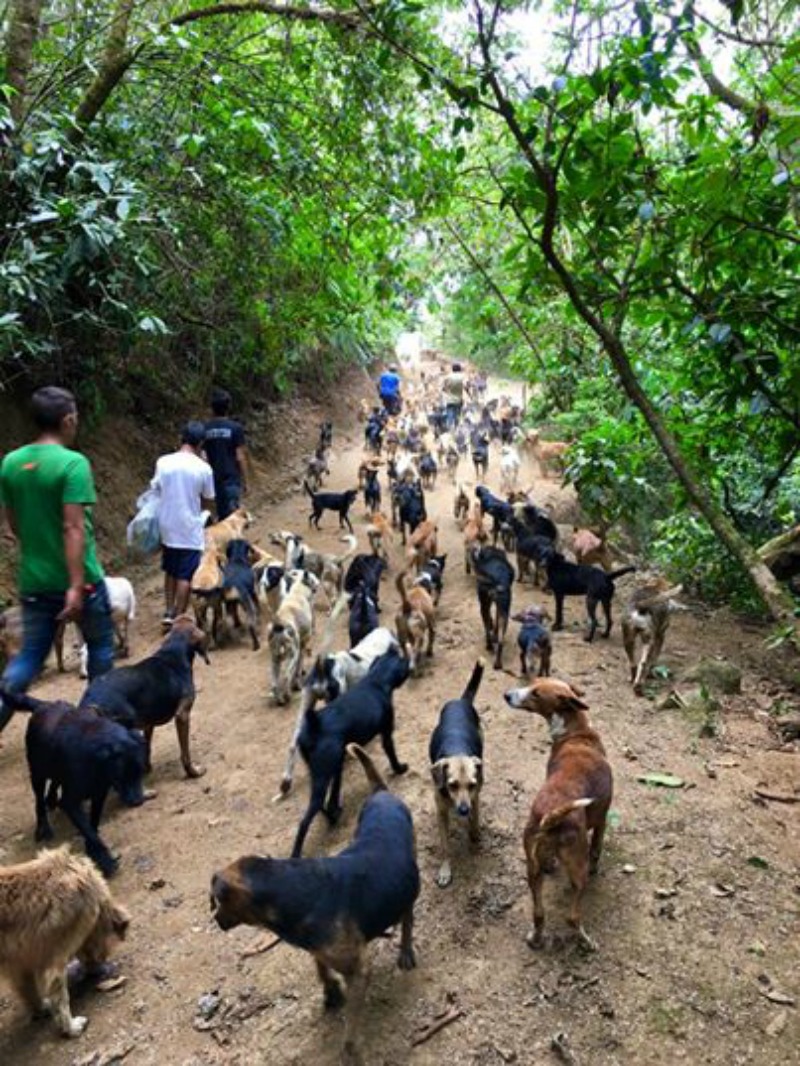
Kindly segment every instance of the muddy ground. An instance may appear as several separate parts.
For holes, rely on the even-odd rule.
[[[570,1061],[585,1064],[780,1064],[798,1061],[800,981],[800,805],[754,799],[756,787],[790,798],[800,795],[799,751],[779,744],[773,717],[797,702],[776,678],[763,647],[764,631],[698,605],[674,617],[664,660],[671,674],[650,698],[636,698],[629,689],[618,627],[609,641],[582,642],[582,603],[569,603],[567,631],[555,635],[554,672],[583,686],[615,772],[616,789],[605,855],[585,901],[585,923],[599,950],[587,956],[564,935],[568,890],[560,873],[547,880],[545,902],[552,944],[536,954],[524,943],[531,915],[520,841],[531,797],[543,777],[548,745],[544,723],[506,708],[501,694],[516,683],[515,631],[507,642],[506,673],[488,672],[478,698],[486,739],[482,845],[475,853],[456,830],[453,885],[442,891],[434,882],[439,860],[426,744],[443,700],[459,694],[483,645],[473,583],[463,572],[460,537],[451,513],[453,488],[443,477],[428,502],[449,557],[434,660],[420,679],[409,681],[397,695],[397,748],[412,769],[390,785],[410,806],[416,823],[423,887],[416,911],[417,970],[405,975],[395,968],[396,937],[376,942],[363,1033],[365,1061],[371,1066],[543,1064]],[[266,646],[254,654],[246,637],[236,636],[195,671],[199,691],[192,724],[194,754],[208,769],[200,781],[183,780],[172,728],[156,731],[152,780],[158,798],[134,811],[110,803],[102,833],[123,859],[113,890],[134,914],[130,935],[118,958],[127,982],[114,992],[85,994],[76,1005],[91,1021],[80,1041],[64,1042],[47,1022],[30,1023],[4,984],[0,986],[0,1062],[60,1066],[252,1064],[335,1064],[342,1032],[342,1018],[324,1014],[311,958],[285,945],[247,957],[260,933],[244,928],[224,935],[209,919],[208,889],[211,872],[244,852],[287,856],[308,792],[304,768],[287,802],[272,804],[296,708],[270,705]],[[33,807],[24,759],[22,721],[8,727],[0,754],[0,859],[6,864],[33,857]],[[743,669],[742,694],[724,697],[716,736],[701,736],[701,722],[679,709],[658,709],[657,703],[681,674],[701,657],[725,657]],[[290,495],[274,504],[276,472],[263,463],[252,504],[258,541],[280,527],[304,530],[307,508],[293,479],[282,473]],[[367,790],[360,769],[347,768],[343,819],[334,831],[319,817],[307,840],[306,855],[334,852],[348,841]],[[157,645],[161,602],[155,566],[138,580],[140,612],[134,631],[134,656],[142,657]],[[332,488],[352,485],[361,452],[359,426],[345,417],[335,436]],[[82,688],[74,671],[63,678],[50,671],[35,688],[37,696],[77,698]],[[521,480],[568,519],[573,505],[564,493],[525,470]],[[452,1006],[463,1014],[427,1042],[414,1046],[424,1027]],[[686,787],[666,790],[637,780],[649,771],[667,771],[682,778]],[[330,516],[312,543],[338,551],[338,533]],[[398,596],[388,580],[383,590],[384,621],[392,621]],[[211,992],[220,998],[215,1014],[204,1020],[197,1002]],[[544,600],[542,592],[515,587],[515,606]],[[68,823],[56,815],[57,840],[74,839]],[[489,484],[498,489],[498,456],[493,450]],[[362,504],[353,513],[363,531]]]

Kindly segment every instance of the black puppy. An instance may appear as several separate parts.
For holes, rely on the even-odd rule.
[[[480,792],[483,782],[482,758],[483,754],[483,739],[481,723],[473,704],[484,672],[484,661],[478,659],[469,682],[460,699],[448,701],[442,709],[438,723],[431,736],[429,748],[432,775],[435,788],[438,821],[443,860],[437,878],[437,885],[445,888],[452,880],[449,852],[449,821],[451,806],[459,817],[469,819],[469,835],[473,843],[478,842],[480,831]]]
[[[495,650],[494,669],[501,669],[503,645],[510,615],[512,589],[515,573],[504,552],[498,548],[486,546],[473,548],[471,554],[472,564],[476,578],[480,612],[485,632],[487,650]]]
[[[243,607],[246,614],[254,652],[260,649],[258,632],[260,621],[260,610],[256,594],[256,583],[251,564],[252,556],[252,548],[246,540],[234,539],[229,542],[227,548],[227,561],[223,575],[222,596],[228,612],[233,618],[235,625],[239,625],[238,610],[239,606]]]
[[[405,971],[416,966],[413,948],[413,909],[420,886],[411,813],[403,802],[386,791],[384,783],[367,754],[353,744],[348,750],[360,759],[374,792],[363,804],[353,840],[340,854],[318,859],[278,859],[244,856],[213,876],[211,887],[211,907],[219,927],[225,931],[242,924],[266,927],[287,942],[312,954],[323,986],[325,1008],[340,1007],[344,998],[337,974],[345,977],[349,1001],[341,1062],[350,1064],[364,1062],[357,1049],[356,1042],[367,982],[366,945],[400,922],[402,927],[398,966]]]
[[[518,646],[520,650],[520,671],[523,676],[530,676],[534,671],[536,658],[540,659],[538,676],[543,677],[550,676],[550,667],[552,646],[550,634],[543,621],[549,617],[546,611],[537,607],[531,607],[513,616],[513,620],[522,624],[518,637]]]
[[[606,627],[602,635],[608,639],[612,626],[611,604],[615,590],[614,581],[624,575],[635,571],[636,567],[630,566],[608,573],[597,567],[571,563],[553,548],[546,555],[544,561],[546,566],[549,586],[555,598],[556,612],[554,631],[563,630],[563,605],[565,596],[585,595],[589,629],[584,638],[588,643],[593,640],[598,624],[596,614],[598,604],[602,605],[606,621]]]
[[[179,744],[181,760],[187,777],[201,777],[205,770],[192,762],[190,752],[190,730],[191,712],[195,697],[192,666],[195,654],[201,654],[207,663],[207,636],[187,615],[176,618],[168,636],[155,654],[134,665],[116,669],[91,681],[80,702],[80,707],[91,708],[131,729],[136,728],[144,730],[146,745],[146,770],[151,770],[151,741],[154,728],[165,724],[174,718]]]
[[[513,516],[513,508],[508,502],[493,495],[489,489],[480,485],[476,487],[475,494],[479,501],[484,514],[493,517],[493,545],[496,546],[498,538],[502,530],[503,525],[509,523]]]
[[[47,810],[59,805],[83,838],[86,852],[106,877],[111,877],[119,864],[100,837],[99,828],[104,806],[109,792],[114,788],[123,804],[130,806],[142,805],[145,797],[142,787],[146,755],[143,736],[90,710],[82,709],[65,702],[45,702],[25,695],[3,693],[3,701],[15,710],[33,712],[26,733],[26,749],[31,783],[36,805],[36,841],[50,840],[53,836]],[[83,808],[87,799],[90,803],[89,816]]]
[[[365,472],[364,495],[365,505],[370,512],[374,513],[380,510],[382,495],[378,470],[369,467]]]
[[[419,524],[427,518],[427,514],[423,489],[419,482],[398,486],[398,512],[402,544],[405,545],[407,541],[407,532],[412,534]]]
[[[396,648],[377,659],[366,676],[336,700],[320,711],[306,710],[298,741],[300,751],[309,768],[311,779],[311,795],[308,808],[299,825],[292,853],[293,857],[299,857],[310,825],[320,810],[324,812],[333,825],[341,813],[340,794],[345,751],[349,742],[365,746],[378,734],[393,771],[399,775],[407,771],[407,765],[398,761],[393,741],[394,713],[392,699],[394,690],[403,684],[409,676],[409,663]]]
[[[424,587],[432,596],[434,604],[438,606],[443,587],[443,575],[446,563],[447,553],[432,557],[423,567],[419,575],[415,580],[414,584]]]
[[[353,648],[380,624],[378,603],[374,594],[366,584],[360,584],[350,594],[348,629],[350,641],[350,647]]]
[[[358,496],[358,489],[353,489],[342,492],[313,492],[305,479],[303,485],[312,502],[312,511],[307,522],[318,530],[320,519],[325,510],[330,510],[338,513],[340,529],[346,525],[351,534],[353,530],[348,514],[350,508]]]

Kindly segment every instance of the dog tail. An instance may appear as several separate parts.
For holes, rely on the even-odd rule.
[[[4,705],[15,711],[21,711],[31,713],[36,712],[40,707],[44,705],[44,701],[39,700],[26,694],[9,692],[5,690],[0,690],[0,705]]]
[[[635,603],[636,609],[642,611],[648,611],[655,607],[663,605],[669,605],[671,600],[682,592],[683,586],[679,584],[665,590],[656,592],[654,591],[652,595],[646,596],[639,601]]]
[[[364,770],[368,781],[372,786],[373,793],[387,789],[387,785],[377,769],[368,753],[360,746],[354,743],[347,745],[347,752],[353,757],[357,758],[360,762]]]
[[[595,802],[594,797],[586,797],[566,803],[545,815],[540,824],[537,832],[537,836],[543,835],[556,828],[571,814],[575,811],[586,808]]]
[[[340,567],[345,563],[355,554],[358,544],[356,535],[348,534],[342,538],[342,541],[347,543],[348,547],[345,553],[337,558],[337,563]]]
[[[349,602],[349,594],[346,592],[342,592],[337,599],[327,620],[320,644],[317,654],[317,661],[321,661],[327,653],[333,641],[333,630],[338,619]]]
[[[481,682],[483,676],[485,665],[485,659],[479,658],[476,662],[470,679],[462,695],[462,699],[471,704],[473,703]]]
[[[407,594],[407,590],[405,580],[407,571],[403,571],[397,576],[395,584],[401,598],[402,610],[403,615],[411,614],[412,609]]]
[[[627,566],[607,574],[608,578],[613,581],[629,573],[632,573],[636,571],[636,567],[631,565],[632,566]]]

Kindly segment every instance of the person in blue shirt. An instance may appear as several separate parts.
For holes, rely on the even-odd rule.
[[[380,398],[389,414],[398,414],[401,406],[401,381],[395,365],[391,365],[380,377],[378,388]]]

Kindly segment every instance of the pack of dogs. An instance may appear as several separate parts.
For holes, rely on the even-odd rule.
[[[190,753],[195,660],[222,646],[232,630],[245,629],[258,653],[266,614],[270,698],[280,707],[301,696],[275,801],[290,796],[298,753],[311,781],[307,806],[298,824],[289,858],[240,857],[213,875],[209,897],[213,918],[222,931],[244,924],[265,928],[314,957],[326,1009],[347,1005],[342,1063],[362,1063],[359,1035],[368,979],[368,944],[400,925],[399,967],[414,968],[413,915],[421,884],[411,811],[389,788],[366,748],[378,738],[393,776],[409,770],[395,748],[395,693],[434,659],[448,554],[439,552],[440,522],[430,516],[426,499],[443,467],[454,485],[453,520],[463,539],[465,572],[472,576],[487,656],[501,672],[509,622],[518,623],[519,686],[504,693],[507,706],[545,719],[552,745],[544,783],[534,798],[523,839],[533,918],[528,944],[544,946],[543,875],[558,863],[573,889],[568,924],[585,949],[596,947],[583,925],[582,902],[592,873],[598,868],[613,790],[612,772],[579,688],[552,676],[553,633],[563,629],[565,598],[583,597],[588,618],[585,640],[593,641],[603,609],[605,638],[611,634],[615,583],[636,568],[615,565],[606,530],[573,529],[574,562],[566,557],[558,525],[518,484],[524,456],[535,458],[544,472],[563,459],[567,447],[520,428],[520,411],[506,402],[473,403],[455,428],[439,404],[421,400],[395,415],[365,405],[365,451],[356,488],[326,490],[334,427],[324,422],[302,486],[312,505],[307,524],[316,531],[328,511],[337,518],[344,551],[322,552],[291,529],[270,534],[271,554],[248,538],[253,516],[243,509],[206,529],[203,557],[192,582],[192,615],[178,617],[154,654],[89,681],[78,705],[3,692],[12,709],[28,716],[25,743],[35,810],[35,841],[51,841],[50,811],[59,806],[83,839],[86,859],[59,847],[21,865],[0,867],[0,966],[31,1013],[50,1012],[63,1035],[80,1036],[88,1021],[71,1013],[66,971],[74,958],[90,973],[103,973],[114,941],[124,938],[130,918],[106,886],[121,861],[99,834],[104,807],[112,791],[126,808],[138,807],[155,794],[145,789],[154,729],[174,721],[183,773],[192,780],[205,772]],[[479,845],[485,735],[477,700],[487,663],[478,657],[460,697],[445,700],[430,736],[428,751],[441,858],[435,882],[443,889],[453,882],[452,821],[465,825],[471,846]],[[622,632],[633,691],[641,695],[657,663],[681,587],[653,576],[636,584],[622,612]],[[350,843],[340,853],[321,858],[302,857],[310,828],[319,814],[335,826],[343,810],[343,783],[348,759],[361,765],[370,788]],[[119,656],[128,656],[136,602],[129,580],[108,578]],[[22,637],[18,610],[0,613],[0,651],[12,656]],[[515,590],[527,586],[553,596],[554,611],[532,602],[511,613]],[[368,551],[360,552],[349,512],[363,495]],[[500,496],[486,486],[492,443],[499,447]],[[393,627],[381,623],[383,587],[398,595]],[[470,454],[478,485],[457,481],[458,464]],[[346,612],[349,648],[334,651],[334,629]],[[317,610],[328,609],[324,633],[314,652]],[[392,584],[383,581],[399,561]]]

